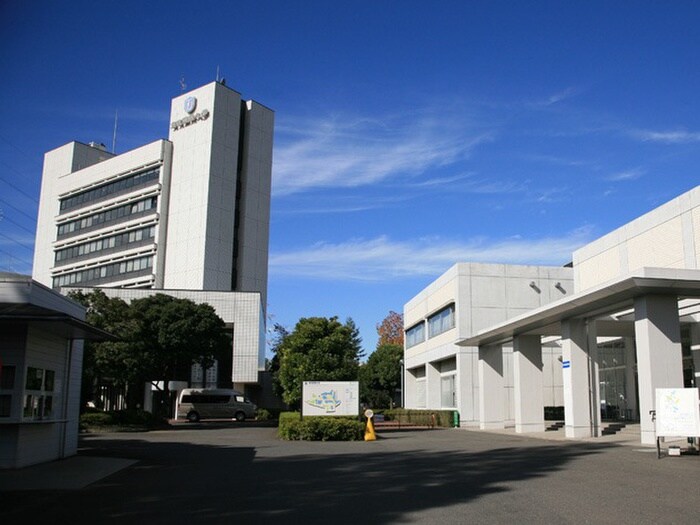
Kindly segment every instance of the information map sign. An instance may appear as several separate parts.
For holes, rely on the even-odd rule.
[[[656,437],[693,437],[700,436],[700,404],[698,388],[656,388]]]
[[[335,382],[325,381],[305,381],[303,385],[302,398],[302,416],[359,416],[359,382],[355,381]]]

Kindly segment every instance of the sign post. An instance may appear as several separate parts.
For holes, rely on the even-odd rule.
[[[657,446],[660,452],[659,438],[664,437],[700,437],[700,404],[698,388],[656,388],[656,406],[655,415]]]

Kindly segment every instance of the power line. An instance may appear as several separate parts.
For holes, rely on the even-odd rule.
[[[34,248],[26,245],[10,237],[9,237],[2,233],[0,233],[0,237],[1,236],[11,241],[28,250],[32,252],[34,251]]]
[[[20,224],[11,219],[2,213],[2,208],[0,208],[0,221],[4,220],[8,221],[18,227],[30,234],[35,236],[35,232],[33,232],[29,230]]]
[[[35,196],[30,195],[12,183],[11,183],[2,177],[0,177],[0,181],[1,180],[16,190],[32,200],[38,204],[38,200]],[[19,172],[18,172],[3,162],[2,163],[3,165],[19,174]]]
[[[31,267],[32,263],[22,258],[15,255],[4,250],[0,249],[0,253],[2,253],[8,256],[11,260],[13,259],[23,263],[29,267]]]
[[[0,202],[4,203],[7,206],[11,208],[17,212],[18,213],[26,217],[31,220],[35,225],[36,223],[36,217],[33,217],[22,211],[3,199],[0,198]]]

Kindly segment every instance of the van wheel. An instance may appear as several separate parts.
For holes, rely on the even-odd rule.
[[[189,422],[198,422],[200,418],[199,414],[195,411],[190,411],[187,415],[186,417]]]
[[[244,413],[239,411],[239,412],[236,413],[235,416],[236,421],[241,422],[245,420],[245,415]]]

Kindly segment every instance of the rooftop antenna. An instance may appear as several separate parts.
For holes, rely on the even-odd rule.
[[[118,110],[115,109],[115,113],[114,128],[113,132],[112,153],[116,155],[116,142],[117,132],[118,114]]]
[[[187,86],[186,85],[185,81],[184,76],[182,76],[179,82],[180,83],[181,91],[185,91]]]
[[[216,74],[216,82],[219,82],[220,78],[220,70],[219,65],[217,65]]]

